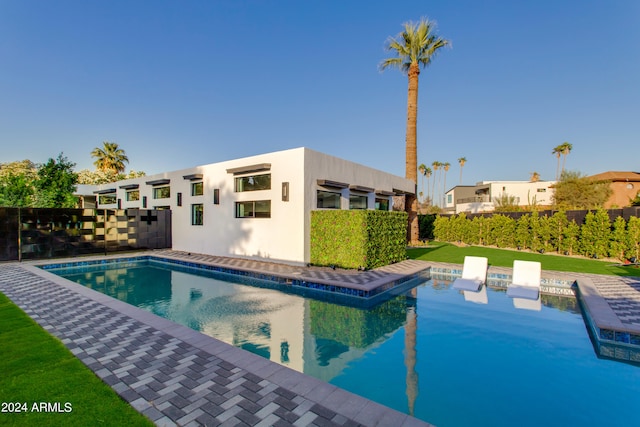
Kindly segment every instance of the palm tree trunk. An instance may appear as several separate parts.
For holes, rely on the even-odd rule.
[[[417,128],[418,78],[420,71],[418,63],[412,63],[408,72],[408,93],[407,116],[406,141],[406,178],[411,180],[416,184],[415,195],[407,197],[406,207],[408,215],[408,242],[417,242],[419,239],[419,235],[417,209]]]

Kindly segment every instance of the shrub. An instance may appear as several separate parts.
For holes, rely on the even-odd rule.
[[[514,236],[516,227],[516,222],[513,218],[503,215],[495,215],[491,217],[491,240],[497,247],[502,248],[513,247],[515,242]]]
[[[580,231],[580,245],[582,254],[590,257],[597,258],[608,254],[611,229],[610,219],[607,212],[602,209],[598,209],[595,213],[592,211],[588,212],[585,218],[585,222]]]
[[[627,241],[626,225],[626,221],[621,217],[617,217],[613,224],[613,228],[611,234],[611,238],[609,246],[609,256],[613,258],[617,258],[624,262],[625,258],[625,253],[628,246]]]
[[[406,212],[393,212],[369,210],[340,210],[334,211],[311,211],[310,248],[310,260],[313,265],[334,266],[353,269],[363,267],[369,269],[400,261],[406,258],[406,236],[407,216]]]

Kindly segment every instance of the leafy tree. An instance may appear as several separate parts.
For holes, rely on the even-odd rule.
[[[481,237],[482,227],[484,220],[484,216],[476,216],[470,222],[469,226],[467,230],[467,234],[465,237],[465,242],[469,244],[481,244]]]
[[[500,248],[514,247],[515,239],[514,237],[516,228],[516,222],[513,218],[503,215],[493,215],[491,218],[492,227],[491,228],[491,232],[493,244]]]
[[[34,197],[34,188],[32,182],[23,174],[16,174],[10,173],[3,176],[0,180],[0,206],[15,207],[27,207],[32,205]]]
[[[559,182],[554,185],[554,190],[553,201],[557,208],[565,210],[574,209],[596,209],[601,208],[613,192],[608,181],[596,181],[577,172],[571,171],[564,171]]]
[[[399,69],[408,76],[408,96],[406,142],[406,178],[417,184],[417,117],[418,95],[418,79],[420,68],[430,65],[438,50],[450,44],[450,42],[438,36],[435,32],[435,23],[423,18],[417,23],[408,22],[404,24],[404,31],[388,41],[387,49],[393,52],[395,56],[384,60],[379,66],[383,70],[390,67]],[[417,201],[414,196],[408,204],[410,232],[410,241],[418,240]]]
[[[37,174],[37,166],[29,160],[12,162],[0,164],[0,206],[21,207],[28,207],[33,205],[35,194],[35,188],[34,184]]]
[[[444,242],[448,241],[449,233],[449,217],[437,215],[434,221],[434,236],[435,240]]]
[[[623,217],[619,216],[616,219],[613,224],[613,228],[611,234],[611,238],[609,246],[609,256],[613,258],[617,258],[624,261],[625,257],[625,253],[628,246],[626,228],[626,222]]]
[[[551,248],[555,249],[556,251],[561,252],[563,247],[563,243],[564,233],[569,223],[568,219],[564,211],[560,211],[553,214],[549,221],[550,244]]]
[[[75,163],[70,162],[61,152],[56,159],[51,158],[43,165],[38,168],[37,177],[35,182],[36,194],[35,207],[43,207],[64,208],[75,207],[77,201],[75,196],[73,195],[76,189],[77,175],[73,170]]]
[[[630,205],[633,206],[640,206],[640,192],[638,192],[635,197],[635,198],[630,201]]]
[[[531,242],[530,223],[530,216],[531,215],[527,214],[522,216],[516,221],[515,238],[514,238],[517,249],[524,249],[530,247]]]
[[[97,147],[91,152],[91,156],[95,158],[94,164],[99,171],[107,172],[110,171],[116,173],[122,173],[125,169],[125,163],[129,162],[124,150],[120,149],[117,143],[105,141],[102,148]]]
[[[588,212],[585,218],[585,222],[581,228],[580,233],[580,239],[581,251],[584,255],[596,258],[607,255],[609,251],[609,244],[611,232],[611,225],[608,213],[602,209],[598,209],[595,213],[592,211]]]
[[[636,260],[640,260],[640,218],[633,216],[628,219],[627,225],[627,245],[626,254],[627,258],[636,258]]]
[[[91,171],[87,169],[82,169],[78,174],[78,184],[82,184],[95,185],[115,182],[121,180],[134,178],[144,176],[147,174],[142,171],[138,171],[130,170],[127,174],[119,173],[115,173],[112,171],[99,171],[101,170]]]
[[[562,233],[562,239],[559,245],[559,250],[568,255],[573,255],[574,251],[577,251],[579,247],[580,226],[573,220],[567,224]]]

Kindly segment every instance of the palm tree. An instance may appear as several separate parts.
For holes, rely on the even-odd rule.
[[[431,168],[430,167],[426,167],[424,174],[424,175],[427,179],[427,199],[429,199],[430,198],[429,193],[429,182],[433,172]]]
[[[443,207],[445,206],[445,202],[446,182],[446,174],[450,168],[450,164],[449,162],[445,162],[442,166],[443,166],[444,173],[444,177],[442,193],[442,199]]]
[[[538,172],[534,171],[535,172],[531,172],[530,177],[530,182],[538,182],[540,179],[540,175]]]
[[[432,201],[436,201],[437,199],[435,190],[437,178],[437,172],[441,166],[441,162],[437,161],[432,162],[432,164],[433,169],[434,173],[434,180],[432,186]],[[435,202],[431,204],[435,205]]]
[[[462,184],[462,174],[463,168],[467,160],[466,157],[461,157],[457,159],[460,166],[460,184]]]
[[[561,149],[561,153],[563,156],[563,160],[561,173],[564,172],[565,168],[566,159],[567,155],[571,152],[572,148],[572,144],[568,143],[569,142],[565,142],[559,146]]]
[[[422,194],[424,191],[424,177],[426,169],[426,165],[422,164],[421,164],[418,166],[418,170],[421,176],[422,176],[421,183],[422,190],[423,190],[420,195],[421,195],[422,198]]]
[[[556,146],[552,151],[552,154],[556,156],[557,160],[556,181],[559,180],[560,170],[560,157],[562,153],[563,147],[562,149],[562,145],[558,145],[560,146]]]
[[[413,181],[417,184],[417,116],[418,94],[418,78],[421,68],[429,65],[439,49],[450,44],[448,40],[443,39],[435,34],[435,24],[426,18],[422,18],[418,23],[410,22],[403,24],[404,30],[395,37],[388,40],[387,50],[395,52],[396,57],[384,59],[380,66],[381,70],[391,67],[399,69],[408,76],[407,125],[406,132],[406,178]],[[409,216],[410,241],[418,241],[417,201],[414,195],[407,204]]]
[[[91,152],[91,156],[95,158],[94,164],[98,170],[105,172],[120,173],[124,172],[125,168],[125,163],[129,162],[128,158],[125,153],[125,151],[119,148],[117,143],[105,141],[102,148],[97,147]]]

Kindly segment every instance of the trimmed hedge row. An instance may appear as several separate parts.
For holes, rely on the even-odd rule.
[[[323,210],[311,212],[310,243],[310,261],[312,265],[329,266],[352,269],[362,268],[370,269],[386,265],[406,259],[406,238],[407,216],[405,212],[366,210]]]
[[[582,225],[568,220],[565,212],[559,211],[550,216],[539,216],[537,212],[523,215],[518,220],[498,213],[490,217],[477,216],[469,220],[464,213],[450,217],[438,216],[434,223],[434,236],[437,241],[458,242],[473,245],[484,245],[505,248],[530,249],[537,252],[554,251],[568,255],[577,254],[594,258],[609,257],[621,259],[640,258],[640,218],[631,216],[627,222],[620,216],[612,223],[607,212],[602,210],[588,212]]]

